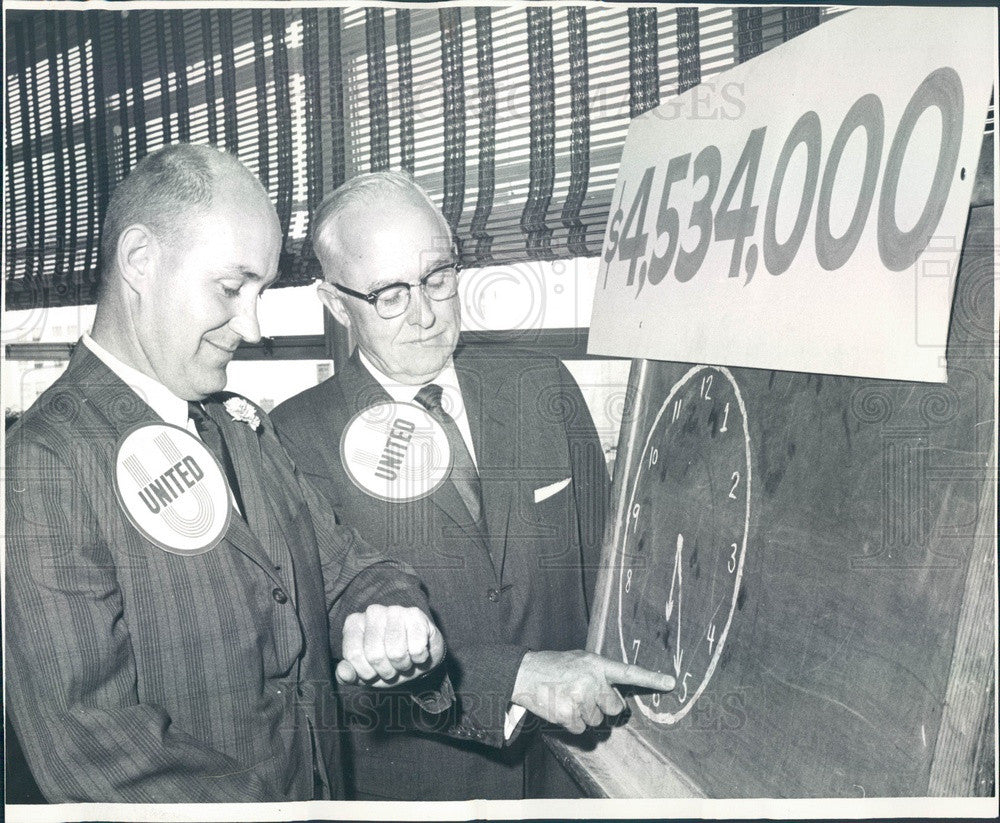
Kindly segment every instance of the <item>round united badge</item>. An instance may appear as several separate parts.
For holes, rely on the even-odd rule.
[[[399,502],[415,500],[433,493],[448,477],[452,456],[447,436],[442,426],[422,407],[412,403],[384,402],[369,407],[356,414],[344,429],[340,444],[342,464],[348,476],[356,486],[369,495],[383,500]]]
[[[148,540],[168,552],[186,556],[202,554],[214,548],[226,533],[231,515],[230,492],[223,470],[215,457],[202,441],[186,430],[169,424],[145,424],[132,429],[118,444],[115,472],[115,491],[120,505],[135,528]]]

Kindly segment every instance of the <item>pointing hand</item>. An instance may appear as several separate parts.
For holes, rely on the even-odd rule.
[[[664,692],[671,691],[675,685],[675,677],[579,650],[561,652],[545,651],[526,653],[519,668],[511,700],[542,718],[561,725],[574,734],[580,734],[589,726],[599,725],[606,716],[615,716],[625,708],[624,702],[612,686],[616,684],[637,686]]]

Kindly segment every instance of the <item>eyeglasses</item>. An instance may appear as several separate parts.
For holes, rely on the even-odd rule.
[[[382,319],[392,319],[402,315],[407,311],[410,302],[411,290],[416,286],[422,288],[427,297],[435,301],[444,301],[456,295],[458,290],[458,276],[460,269],[460,263],[454,261],[450,261],[423,275],[416,285],[404,282],[393,283],[367,293],[358,292],[336,283],[331,284],[340,292],[365,301],[374,306],[377,313]]]

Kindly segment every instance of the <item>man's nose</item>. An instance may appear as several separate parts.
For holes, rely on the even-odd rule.
[[[421,285],[412,286],[410,293],[410,303],[407,309],[407,322],[412,325],[417,325],[425,329],[432,327],[436,321],[436,316],[434,312],[433,303],[426,294],[425,290]]]
[[[230,328],[241,337],[243,341],[250,343],[256,343],[261,340],[261,336],[257,312],[257,300],[249,299],[240,302],[238,313],[229,321]]]

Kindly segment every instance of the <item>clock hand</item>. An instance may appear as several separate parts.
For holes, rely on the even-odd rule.
[[[683,651],[680,647],[680,633],[682,606],[682,584],[683,534],[678,534],[674,566],[669,594],[665,607],[665,619],[669,622],[673,614],[675,585],[677,594],[677,613],[678,617],[675,644],[675,650],[673,654],[673,662],[675,670],[675,675],[679,675],[680,668],[683,658]]]
[[[669,622],[673,613],[675,584],[678,582],[678,577],[683,573],[680,564],[680,560],[683,547],[683,535],[678,533],[677,546],[673,573],[669,592],[665,607],[665,617],[667,622]]]

